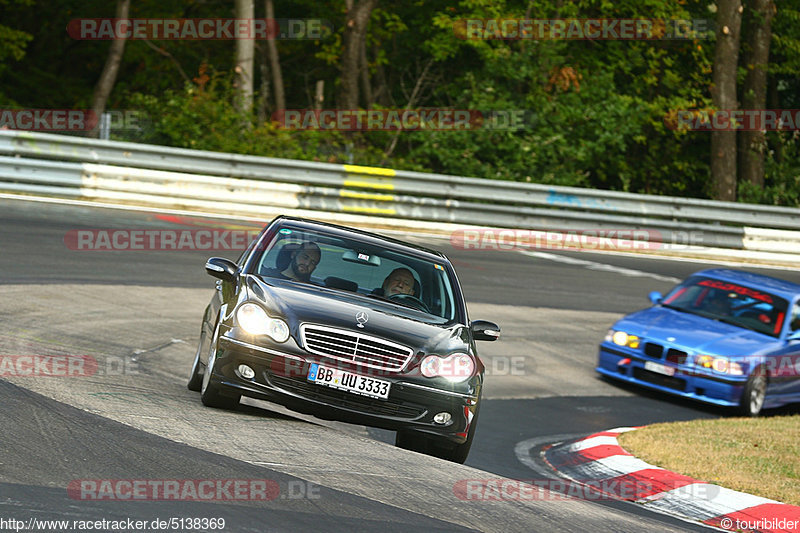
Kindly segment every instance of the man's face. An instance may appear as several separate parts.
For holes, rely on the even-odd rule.
[[[396,294],[412,294],[414,285],[414,277],[407,271],[401,270],[392,273],[387,279],[384,290],[387,297]]]
[[[320,260],[320,252],[317,250],[312,248],[308,248],[296,252],[292,261],[292,269],[299,278],[303,280],[308,280],[316,267]]]

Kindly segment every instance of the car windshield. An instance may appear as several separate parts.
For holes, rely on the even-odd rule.
[[[766,292],[734,283],[706,277],[692,277],[674,289],[662,300],[662,305],[670,308],[703,316],[776,337],[780,334],[786,316],[787,304],[786,300]]]
[[[319,232],[284,227],[278,231],[259,256],[251,263],[250,272],[265,279],[299,281],[380,301],[401,314],[407,315],[436,317],[438,323],[457,319],[456,299],[454,295],[454,282],[443,264],[375,246],[374,242],[366,243],[355,238],[344,238]]]

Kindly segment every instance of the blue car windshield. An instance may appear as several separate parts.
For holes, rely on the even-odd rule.
[[[662,301],[662,306],[703,316],[769,335],[775,337],[779,337],[785,318],[788,305],[786,300],[766,292],[726,281],[703,277],[692,277],[671,291]]]
[[[257,258],[252,272],[262,277],[291,282],[296,281],[340,291],[350,295],[373,298],[405,315],[422,313],[438,322],[449,322],[458,319],[457,284],[443,264],[368,244],[355,238],[346,238],[315,231],[281,228]]]

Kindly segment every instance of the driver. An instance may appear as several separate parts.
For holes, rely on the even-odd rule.
[[[280,273],[287,278],[297,281],[308,282],[312,273],[320,261],[321,257],[321,252],[319,246],[312,242],[307,242],[300,248],[292,252],[290,264]]]
[[[708,297],[708,298],[704,303],[704,311],[721,316],[729,316],[731,313],[731,299],[728,293],[721,291],[716,291]]]
[[[400,267],[394,270],[386,277],[382,285],[383,294],[386,298],[396,294],[402,294],[413,295],[414,289],[414,279],[413,275],[409,269]]]

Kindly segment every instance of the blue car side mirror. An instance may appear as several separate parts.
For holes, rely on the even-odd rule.
[[[648,294],[648,297],[652,304],[657,304],[661,303],[663,297],[661,293],[657,291],[653,291]]]

